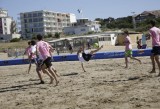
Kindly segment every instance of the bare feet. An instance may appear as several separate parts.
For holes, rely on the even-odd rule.
[[[155,72],[157,71],[153,70],[148,73],[157,73]]]
[[[60,75],[56,73],[58,72],[55,70],[54,71],[57,77],[60,77]]]
[[[160,73],[156,76],[159,77],[160,77]]]
[[[44,81],[42,79],[39,84],[44,84]]]
[[[56,81],[56,85],[54,86],[58,86],[59,82],[60,81]]]
[[[50,83],[51,84],[53,84],[53,80],[55,79],[51,78]]]
[[[139,59],[139,63],[142,64],[142,63]]]

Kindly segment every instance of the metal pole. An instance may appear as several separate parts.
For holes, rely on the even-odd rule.
[[[136,29],[136,25],[135,16],[135,12],[130,12],[134,15],[132,15],[133,25],[134,29]]]

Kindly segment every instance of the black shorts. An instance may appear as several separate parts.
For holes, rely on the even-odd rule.
[[[51,61],[52,63],[52,59],[53,58],[49,57],[45,60],[44,60],[42,65],[44,65],[45,64],[47,68],[51,67],[52,65]]]
[[[152,54],[155,55],[159,55],[160,53],[160,46],[154,46],[151,51]]]
[[[39,59],[37,62],[37,67],[41,67],[43,64],[43,60]]]
[[[91,59],[92,55],[90,54],[88,54],[82,53],[82,57],[83,57],[85,61],[89,61]]]
[[[31,59],[29,62],[30,64],[33,63],[37,64],[37,60],[34,58],[35,59]]]

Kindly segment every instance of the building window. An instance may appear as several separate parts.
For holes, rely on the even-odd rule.
[[[27,18],[27,14],[24,14],[24,18]]]
[[[43,32],[44,29],[43,28],[39,28],[39,32]]]
[[[34,17],[33,22],[38,22],[38,20],[39,19],[35,18]]]
[[[43,23],[39,23],[39,27],[43,27]]]
[[[43,18],[39,18],[39,22],[42,22],[43,20]]]
[[[81,31],[85,31],[85,29],[81,29]]]
[[[38,15],[39,17],[43,15],[42,13],[38,13]]]
[[[7,27],[5,27],[5,31],[7,31]]]
[[[33,17],[37,17],[37,13],[35,13],[34,12]]]
[[[4,23],[4,26],[6,26],[6,23]]]
[[[32,17],[32,14],[30,13],[29,12],[28,17]]]
[[[32,19],[29,19],[29,22],[32,22]]]
[[[28,28],[27,24],[25,24],[25,28]]]
[[[38,27],[38,24],[36,23],[34,23],[34,27]]]
[[[27,19],[24,19],[24,23],[27,23]]]

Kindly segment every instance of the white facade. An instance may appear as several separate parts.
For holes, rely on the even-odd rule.
[[[22,36],[25,38],[32,38],[33,35],[40,34],[44,35],[51,34],[55,34],[55,32],[62,32],[63,27],[66,27],[72,25],[70,24],[76,21],[76,18],[74,14],[66,13],[53,12],[51,11],[42,10],[40,11],[34,11],[30,12],[20,13],[21,26]]]
[[[8,15],[8,14],[7,10],[5,10],[1,8],[0,9],[0,17],[7,17]]]
[[[8,17],[1,17],[0,20],[0,24],[1,22],[0,27],[0,34],[11,34],[11,28],[12,18]]]
[[[16,32],[16,24],[14,20],[13,21],[12,17],[8,16],[8,14],[7,10],[1,9],[0,7],[0,34],[4,34],[3,35],[7,34],[11,34]]]
[[[77,23],[76,18],[75,14],[70,14],[70,23],[75,23],[76,21]]]
[[[78,19],[76,24],[75,22],[72,26],[68,27],[64,27],[64,31],[63,29],[64,34],[73,35],[73,34],[80,35],[86,34],[90,32],[101,32],[100,25],[101,24],[97,24],[99,23],[95,21],[91,21],[87,19]]]
[[[99,46],[104,45],[104,46],[111,45],[115,45],[116,43],[117,37],[115,33],[110,33],[112,34],[105,34],[98,36],[98,40]]]

